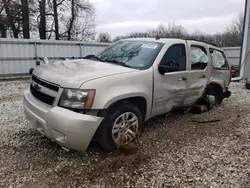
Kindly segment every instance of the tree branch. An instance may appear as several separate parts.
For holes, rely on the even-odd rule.
[[[62,2],[57,3],[56,7],[57,6],[60,6],[65,0],[60,1]]]

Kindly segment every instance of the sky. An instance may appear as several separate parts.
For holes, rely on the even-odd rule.
[[[209,34],[213,34],[219,32],[223,32],[233,19],[236,19],[238,14],[244,11],[245,0],[89,0],[94,6],[96,10],[96,16],[97,32],[107,32],[111,34],[112,38],[132,32],[143,31],[156,28],[160,24],[167,25],[174,22],[175,24],[184,26],[189,33],[197,30]]]

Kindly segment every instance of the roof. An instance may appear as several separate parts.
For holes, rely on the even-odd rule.
[[[217,49],[222,49],[217,46],[213,44],[211,44],[206,42],[193,39],[188,39],[172,38],[158,38],[160,39],[152,38],[130,38],[128,39],[124,39],[122,40],[127,40],[136,41],[134,40],[143,41],[156,42],[163,43],[167,43],[171,41],[172,42],[188,41],[201,42],[199,43],[209,45],[209,47]]]
[[[181,41],[179,40],[184,41],[186,40],[175,38],[162,38],[158,39],[154,38],[129,38],[127,39],[123,39],[126,40],[132,40],[130,41],[134,40],[133,41],[137,40],[140,41],[144,41],[155,42],[166,43],[170,41]]]

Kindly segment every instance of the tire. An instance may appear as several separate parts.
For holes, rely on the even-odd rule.
[[[215,98],[215,103],[218,105],[220,105],[222,102],[224,98],[223,96],[223,92],[221,87],[217,86],[209,86],[207,89],[207,90],[206,94],[211,95],[213,95]]]
[[[224,98],[223,96],[223,92],[221,90],[217,90],[216,92],[215,90],[215,95],[214,95],[216,103],[217,104],[219,105],[223,103],[222,102]]]
[[[250,90],[250,81],[247,81],[246,84],[246,88]]]
[[[136,135],[137,136],[139,135],[137,134],[141,131],[142,125],[142,114],[140,110],[137,106],[133,104],[128,101],[123,101],[118,103],[111,107],[108,112],[104,119],[101,123],[95,135],[95,139],[97,143],[101,146],[101,148],[108,152],[113,150],[117,148],[117,143],[115,143],[114,138],[114,134],[112,134],[112,131],[114,127],[114,125],[117,120],[121,116],[125,113],[130,113],[132,117],[133,113],[137,118],[138,122],[138,131]]]

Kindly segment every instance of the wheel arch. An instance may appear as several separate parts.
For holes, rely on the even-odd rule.
[[[223,89],[221,85],[219,83],[215,82],[211,82],[210,85],[209,83],[206,89],[206,93],[212,95],[214,95],[219,92],[223,93]]]
[[[121,103],[127,101],[137,106],[141,112],[142,114],[143,119],[144,121],[147,116],[148,110],[148,106],[146,98],[143,96],[132,96],[124,98],[120,98],[117,100],[113,101],[113,102],[108,104],[107,107],[107,112],[114,106],[118,104],[119,103]]]

